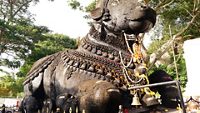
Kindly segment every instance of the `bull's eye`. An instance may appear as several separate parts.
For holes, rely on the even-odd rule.
[[[114,6],[118,5],[120,0],[113,0],[111,4],[113,6]]]

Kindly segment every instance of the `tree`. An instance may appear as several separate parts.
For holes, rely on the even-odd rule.
[[[34,43],[43,38],[42,32],[43,33],[45,33],[49,31],[46,27],[41,27],[30,24],[32,23],[27,23],[27,21],[23,21],[17,22],[17,25],[10,25],[6,22],[4,21],[0,23],[1,24],[1,28],[5,30],[1,33],[0,42],[0,55],[4,53],[5,54],[12,56],[13,56],[13,61],[8,60],[10,59],[2,59],[0,60],[0,64],[3,66],[7,65],[8,67],[12,67],[17,68],[19,65],[20,67],[20,60],[25,58],[26,56],[33,47],[34,49]]]
[[[0,77],[0,97],[16,97],[21,95],[19,95],[23,90],[23,85],[22,87],[24,79],[25,78],[20,78],[16,79],[11,76],[2,76],[4,77]]]
[[[10,76],[8,72],[6,72],[7,76],[0,77],[0,96],[15,96],[19,93],[23,91],[23,87],[22,85],[26,72],[28,72],[34,62],[42,57],[47,55],[52,54],[65,48],[75,48],[75,40],[71,39],[67,36],[56,34],[50,34],[51,32],[47,27],[43,26],[38,26],[34,25],[34,18],[32,14],[28,11],[28,7],[33,3],[35,4],[39,2],[39,0],[0,0],[0,66],[6,66],[10,68],[17,68],[24,64],[20,69],[18,75],[22,76],[16,79]],[[3,57],[3,55],[9,56],[11,58]],[[0,71],[5,71],[1,68]],[[49,0],[52,1],[54,0]]]
[[[12,56],[12,60],[5,58],[2,57],[0,60],[0,65],[3,66],[13,67],[15,68],[20,66],[20,61],[25,58],[27,54],[31,51],[32,48],[34,48],[34,43],[43,38],[43,34],[49,32],[49,31],[46,27],[42,26],[37,26],[33,24],[33,18],[32,14],[28,11],[28,8],[32,2],[36,4],[39,0],[0,0],[0,56],[7,54],[7,56]]]
[[[68,4],[71,8],[75,10],[78,9],[85,12],[89,12],[93,10],[94,9],[95,9],[96,4],[96,0],[94,0],[89,4],[85,7],[82,6],[78,0],[68,0]]]
[[[185,40],[195,38],[199,36],[200,34],[199,30],[200,22],[200,4],[198,0],[191,1],[189,0],[184,1],[178,0],[161,0],[163,1],[152,0],[153,4],[157,3],[157,7],[156,5],[155,8],[160,16],[162,18],[164,27],[163,31],[163,38],[162,39],[166,40],[162,47],[156,52],[157,54],[152,63],[153,64],[155,63],[156,59],[159,59],[163,53],[165,53],[166,50],[170,48],[173,43],[175,43],[175,41],[184,42]],[[171,26],[170,28],[168,27]],[[171,31],[171,35],[170,33]]]
[[[155,8],[155,9],[158,13],[159,16],[162,21],[163,26],[163,30],[162,38],[160,39],[155,39],[151,45],[149,49],[149,53],[152,59],[149,65],[150,68],[153,67],[156,62],[157,61],[161,58],[164,53],[168,52],[171,56],[171,61],[166,64],[161,65],[159,68],[165,67],[167,68],[163,68],[172,75],[173,75],[173,78],[179,78],[184,87],[186,83],[187,80],[185,62],[182,54],[183,54],[182,46],[184,41],[190,39],[197,38],[200,34],[199,30],[200,24],[200,4],[199,0],[192,0],[194,1],[188,0],[183,1],[181,0],[152,0],[151,3]],[[165,66],[168,65],[167,67]]]

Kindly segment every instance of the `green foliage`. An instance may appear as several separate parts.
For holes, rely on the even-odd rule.
[[[154,66],[154,67],[150,69],[152,70],[149,70],[149,75],[156,70],[162,70],[166,71],[170,76],[171,74],[171,76],[174,80],[178,80],[176,79],[180,80],[181,84],[181,86],[184,88],[185,87],[187,82],[187,78],[186,67],[185,60],[182,55],[180,56],[176,56],[176,60],[177,58],[176,62],[178,74],[178,76],[176,75],[176,71],[175,66],[173,61],[171,64],[165,64],[159,65],[159,67]]]
[[[50,30],[47,27],[34,25],[33,21],[34,19],[32,14],[28,11],[28,7],[29,7],[31,3],[36,3],[35,4],[39,2],[39,0],[0,0],[0,66],[6,66],[10,68],[17,68],[21,66],[24,61],[24,65],[20,68],[20,72],[18,73],[19,77],[15,79],[8,74],[8,75],[0,78],[0,96],[5,96],[3,97],[21,95],[21,92],[23,92],[23,88],[22,83],[26,74],[30,69],[33,63],[37,60],[45,56],[62,50],[65,48],[76,48],[76,40],[71,39],[67,36],[56,34],[50,34]],[[2,57],[2,54],[9,56],[10,57]],[[1,72],[5,72],[6,70],[0,69]],[[52,1],[54,0],[49,0]]]
[[[89,5],[85,7],[85,11],[88,12],[89,12],[95,9],[96,5],[96,1],[94,1],[96,0],[92,1]]]
[[[67,48],[75,48],[76,46],[76,41],[73,39],[71,39],[67,36],[59,34],[46,34],[43,40],[38,41],[40,42],[35,43],[35,47],[32,51],[32,53],[28,56],[34,58],[33,62],[34,61],[35,61],[47,55],[49,55],[59,51],[61,51]]]
[[[46,27],[40,26],[36,26],[29,22],[24,20],[20,20],[15,23],[9,23],[5,21],[1,20],[0,23],[0,29],[4,30],[3,31],[1,34],[0,41],[1,50],[0,51],[0,56],[1,54],[1,53],[14,54],[14,59],[17,61],[11,61],[8,59],[2,59],[0,60],[0,64],[5,66],[6,64],[8,67],[12,67],[16,68],[20,66],[20,59],[24,59],[31,49],[34,48],[34,43],[38,42],[39,39],[40,41],[43,37],[42,33],[45,33],[49,31]]]
[[[7,73],[7,75],[0,78],[0,97],[11,97],[22,96],[23,89],[23,85],[24,77],[31,67],[34,62],[39,59],[47,55],[52,54],[56,52],[61,51],[67,48],[76,48],[76,41],[73,39],[71,39],[67,36],[56,34],[50,34],[50,30],[47,27],[34,25],[33,21],[33,17],[29,11],[27,10],[31,3],[36,3],[40,0],[0,0],[0,66],[6,66],[10,68],[17,68],[22,65],[22,61],[24,61],[24,65],[20,68],[20,72],[18,73],[19,77],[15,79]],[[7,54],[10,58],[10,55],[12,59],[5,57],[1,57],[2,54]],[[5,72],[3,69],[0,69],[1,72]]]
[[[23,77],[21,78],[15,79],[11,76],[7,75],[7,76],[0,77],[0,97],[15,97],[19,96],[22,91],[23,93],[23,85],[22,87],[24,79]]]
[[[94,8],[95,10],[96,4],[96,0],[93,0],[90,4],[85,7],[81,6],[80,2],[77,0],[68,0],[68,4],[71,8],[75,10],[78,9],[85,12],[89,12],[93,10]]]
[[[80,8],[78,9],[82,9],[80,5],[80,4],[81,3],[76,0],[68,0],[68,4],[71,8],[76,10],[76,9]]]
[[[167,5],[163,3],[163,7],[160,7],[157,11],[159,15],[161,15],[162,20],[163,18],[164,32],[165,30],[164,35],[167,34],[169,35],[169,25],[171,25],[172,34],[175,34],[179,32],[185,27],[186,27],[195,15],[197,15],[197,16],[196,20],[195,20],[189,30],[188,28],[185,32],[181,35],[184,36],[190,35],[191,36],[183,39],[186,40],[191,38],[195,38],[199,36],[200,36],[199,28],[200,24],[200,14],[198,13],[200,9],[200,4],[196,3],[198,1],[196,0],[174,0],[173,2],[170,0],[165,0],[163,1],[168,3],[171,2],[171,4]],[[151,0],[155,3],[159,4],[160,2],[156,0]]]
[[[176,57],[177,61],[176,62],[178,70],[178,75],[182,85],[184,88],[187,81],[187,78],[185,62],[184,58],[181,56],[183,56],[182,47],[184,41],[190,39],[196,38],[200,36],[199,27],[200,29],[200,13],[199,15],[200,9],[200,4],[195,0],[151,0],[151,6],[155,7],[159,16],[159,17],[162,21],[163,27],[162,33],[163,38],[158,40],[159,39],[153,39],[151,44],[148,49],[148,53],[150,54],[155,52],[156,50],[160,49],[161,46],[169,40],[173,39],[170,35],[170,31],[172,34],[171,33],[172,37],[174,35],[179,34],[178,40],[174,40],[177,45],[178,53],[176,53]],[[173,63],[173,59],[170,60],[172,61],[167,63],[169,64],[162,64],[158,69],[162,69],[169,73],[175,80],[176,76],[175,68]],[[172,53],[172,49],[168,49],[167,52]],[[154,67],[153,69],[157,69],[157,68]],[[170,30],[169,28],[170,25]]]
[[[148,48],[148,51],[147,51],[149,55],[154,52],[156,51],[154,50],[158,50],[161,46],[162,45],[168,41],[169,39],[169,37],[167,36],[165,37],[164,37],[161,39],[152,39],[152,43],[151,44]]]
[[[24,59],[33,47],[34,49],[34,44],[32,43],[35,43],[43,37],[42,33],[43,34],[49,32],[49,31],[46,27],[34,25],[32,21],[33,19],[31,13],[27,10],[30,5],[33,2],[37,4],[38,0],[29,0],[25,1],[13,0],[0,0],[0,56],[3,54],[7,54],[8,56],[12,56],[12,60],[7,58],[1,58],[0,61],[0,65],[2,66],[6,66],[14,68],[20,67],[18,66],[22,65],[20,61]]]

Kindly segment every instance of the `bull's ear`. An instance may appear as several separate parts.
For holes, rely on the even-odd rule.
[[[91,11],[91,15],[90,13],[92,19],[96,20],[97,21],[101,19],[103,15],[104,11],[103,8],[99,8],[99,7]]]

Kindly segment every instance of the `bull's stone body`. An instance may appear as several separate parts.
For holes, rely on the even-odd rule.
[[[33,71],[29,72],[30,77],[25,81],[25,85],[24,87],[26,95],[35,95],[38,97],[43,96],[45,100],[45,98],[51,98],[54,102],[58,95],[65,93],[72,94],[70,95],[74,96],[79,99],[80,105],[80,110],[87,110],[90,105],[95,107],[92,109],[99,111],[99,113],[105,113],[102,108],[104,104],[113,99],[113,103],[117,103],[116,104],[113,109],[118,110],[118,106],[120,101],[120,91],[118,88],[123,84],[119,82],[122,81],[119,76],[123,76],[120,65],[119,54],[115,48],[111,46],[106,46],[100,45],[93,40],[92,42],[89,38],[92,38],[91,34],[88,34],[86,38],[82,42],[77,50],[66,50],[46,57],[38,61],[33,67]],[[128,53],[128,52],[123,51],[127,55],[123,57],[128,59]],[[35,80],[38,80],[36,85]],[[42,85],[42,88],[39,86]]]
[[[61,111],[68,110],[69,106],[77,105],[79,112],[84,111],[87,113],[117,113],[119,105],[124,103],[124,94],[129,95],[129,91],[123,88],[127,86],[122,71],[122,66],[120,62],[119,52],[120,52],[124,62],[129,63],[131,56],[126,45],[123,33],[136,35],[145,32],[155,24],[156,16],[155,11],[148,7],[137,2],[137,0],[101,0],[94,11],[91,12],[91,17],[96,21],[87,36],[82,39],[80,44],[76,50],[65,50],[41,59],[35,63],[28,75],[24,83],[25,97],[23,104],[24,109],[29,113],[33,113],[42,108],[55,111],[57,107],[61,106]],[[27,103],[32,101],[33,104],[39,104],[41,107],[36,106],[34,107],[27,106]],[[129,71],[134,71],[137,65],[128,66]],[[48,100],[50,107],[45,108],[45,102]],[[130,100],[126,103],[130,104]]]

